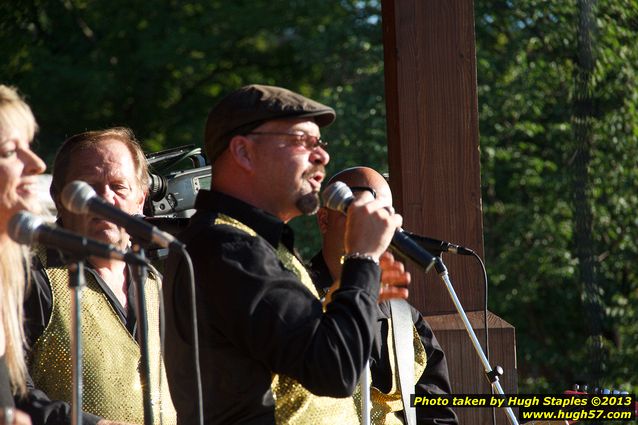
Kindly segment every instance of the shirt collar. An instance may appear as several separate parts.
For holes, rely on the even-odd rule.
[[[85,261],[84,272],[89,273],[93,276],[95,280],[116,310],[121,319],[127,324],[127,328],[134,329],[135,323],[135,311],[134,307],[136,298],[135,285],[131,284],[132,280],[131,269],[127,263],[127,281],[126,279],[128,302],[128,311],[126,311],[107,284],[88,261]],[[46,247],[46,264],[42,267],[51,268],[57,268],[68,267],[69,259],[64,257],[63,253],[58,249]]]
[[[289,250],[294,251],[294,232],[288,225],[273,215],[231,196],[215,191],[211,191],[202,189],[198,193],[195,204],[195,208],[199,211],[213,211],[227,215],[239,221],[252,229],[275,248],[276,248],[281,241]]]

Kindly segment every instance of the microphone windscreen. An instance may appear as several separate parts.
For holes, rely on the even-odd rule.
[[[33,244],[35,234],[39,226],[43,223],[42,219],[32,214],[25,211],[18,211],[10,220],[8,224],[8,233],[11,239],[20,244],[29,245]]]
[[[325,207],[334,210],[339,211],[345,214],[348,207],[354,198],[352,191],[345,183],[338,181],[326,187],[322,193],[322,199]]]
[[[97,196],[95,190],[86,182],[75,180],[66,185],[61,194],[61,201],[63,206],[70,211],[77,214],[83,214],[88,212],[88,205],[90,200]]]

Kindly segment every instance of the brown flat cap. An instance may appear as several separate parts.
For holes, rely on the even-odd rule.
[[[327,126],[335,120],[336,115],[334,109],[289,90],[280,87],[260,85],[250,85],[241,88],[224,97],[210,112],[206,123],[205,136],[205,151],[211,163],[226,149],[232,136],[246,134],[266,121],[278,119],[313,117],[319,127]]]

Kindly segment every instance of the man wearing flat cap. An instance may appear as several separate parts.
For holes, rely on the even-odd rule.
[[[194,266],[204,419],[205,424],[359,424],[352,395],[372,348],[380,282],[379,260],[402,221],[383,201],[364,195],[350,205],[347,217],[344,260],[340,288],[333,294],[331,303],[324,309],[308,274],[294,253],[294,235],[287,223],[296,216],[315,213],[319,206],[319,191],[329,157],[319,130],[336,119],[334,109],[279,87],[251,85],[226,95],[211,111],[206,124],[205,149],[213,165],[211,191],[199,191],[195,207],[197,211],[180,237],[186,244]],[[197,402],[193,363],[193,345],[188,266],[182,258],[172,255],[167,262],[165,292],[167,328],[166,366],[171,391],[180,424],[197,424]]]

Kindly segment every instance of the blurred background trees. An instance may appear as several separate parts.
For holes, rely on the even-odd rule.
[[[560,391],[579,381],[638,391],[638,214],[638,93],[636,75],[638,68],[638,4],[632,0],[591,0],[551,2],[536,0],[475,0],[480,132],[486,262],[491,284],[490,309],[517,327],[520,392]],[[247,83],[282,85],[335,107],[339,119],[323,132],[331,157],[328,174],[351,165],[369,165],[387,172],[380,0],[273,1],[169,0],[0,0],[0,82],[17,86],[31,103],[41,128],[36,149],[49,163],[61,141],[76,132],[118,125],[131,126],[149,153],[187,144],[201,145],[204,123],[209,109],[224,93]],[[295,221],[303,254],[310,255],[318,245],[313,217]]]

